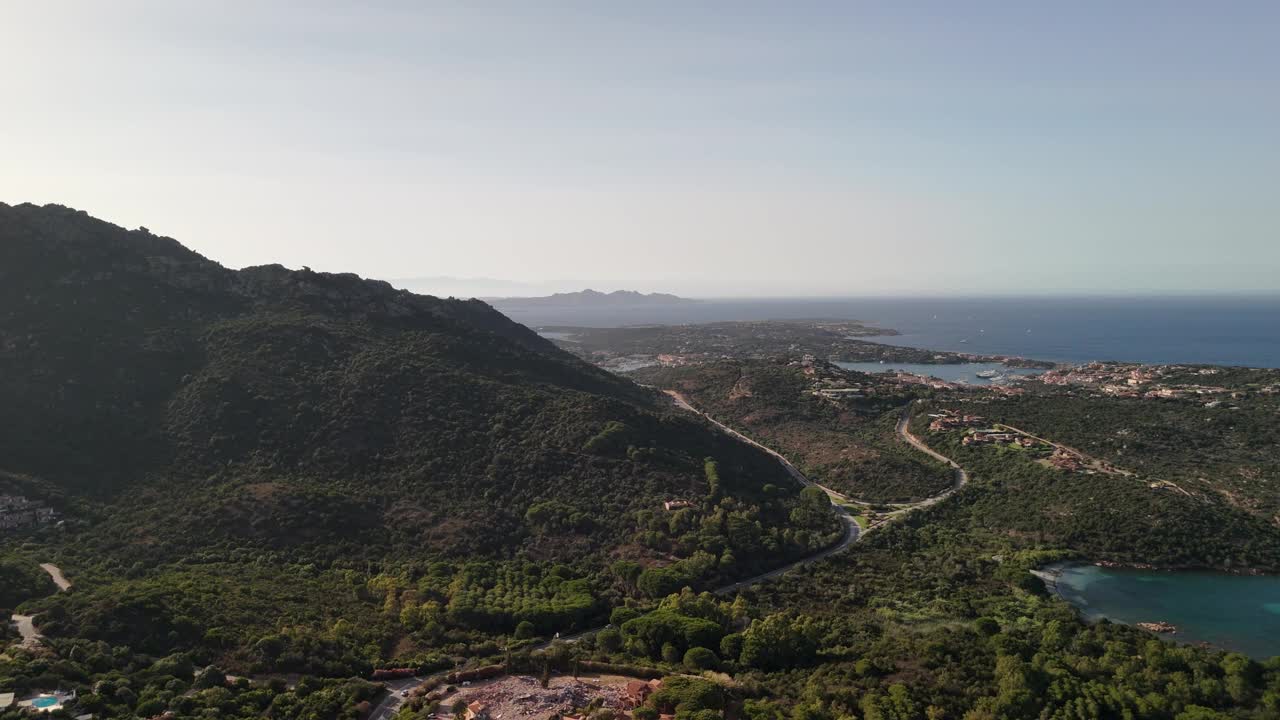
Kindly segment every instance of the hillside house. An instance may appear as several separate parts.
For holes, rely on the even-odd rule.
[[[0,529],[15,529],[25,527],[39,523],[43,524],[53,522],[57,516],[56,511],[52,508],[44,506],[42,502],[30,500],[22,496],[0,495]]]
[[[962,414],[952,410],[946,410],[940,413],[928,415],[932,419],[929,428],[933,432],[953,430],[978,426],[984,423],[984,417],[970,414]]]
[[[661,680],[656,679],[648,681],[634,680],[627,683],[625,690],[625,695],[624,700],[629,709],[636,708],[642,706],[653,693],[661,687]]]

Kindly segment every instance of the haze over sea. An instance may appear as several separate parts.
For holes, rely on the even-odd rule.
[[[643,324],[678,324],[736,320],[796,319],[854,319],[899,331],[901,335],[874,339],[889,344],[982,354],[1015,355],[1076,364],[1100,359],[1154,363],[1198,363],[1280,368],[1280,296],[1216,296],[1212,297],[1066,298],[860,298],[838,299],[705,300],[687,304],[622,307],[537,307],[502,304],[499,309],[514,319],[529,326],[568,325],[603,327]]]

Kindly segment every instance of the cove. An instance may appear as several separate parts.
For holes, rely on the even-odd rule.
[[[1280,655],[1280,576],[1247,576],[1195,571],[1166,571],[1107,568],[1078,563],[1049,566],[1037,572],[1050,589],[1078,609],[1086,620],[1108,619],[1119,623],[1168,622],[1177,628],[1176,633],[1163,633],[1161,637],[1184,643],[1205,643],[1225,650],[1241,652],[1257,659]]]

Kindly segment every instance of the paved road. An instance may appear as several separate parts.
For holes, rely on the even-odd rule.
[[[401,696],[401,691],[414,689],[426,681],[430,676],[414,677],[397,680],[388,681],[383,684],[390,690],[388,694],[370,713],[369,720],[389,720],[398,710],[405,700]]]
[[[765,452],[777,460],[791,477],[803,486],[818,487],[827,493],[844,527],[844,533],[838,542],[813,554],[765,573],[712,590],[714,594],[725,595],[776,578],[794,569],[818,561],[845,550],[864,537],[873,528],[863,531],[841,503],[864,504],[812,481],[780,453],[750,438],[696,409],[679,392],[667,390],[677,407],[700,415],[722,431]],[[907,426],[910,404],[904,410],[898,425],[898,433],[913,446],[953,467],[956,472],[956,483],[951,489],[922,501],[901,506],[875,527],[882,525],[893,517],[939,502],[952,494],[968,481],[968,474],[954,462],[931,449],[909,432]],[[414,689],[432,678],[447,673],[438,673],[433,675],[386,682],[390,693],[371,711],[370,720],[389,720],[402,705],[401,691]],[[572,643],[605,628],[596,627],[532,646],[532,650],[545,649],[555,642]]]
[[[897,432],[900,437],[915,448],[951,467],[954,473],[954,479],[953,486],[948,490],[892,512],[890,516],[902,515],[918,509],[931,506],[949,497],[969,482],[969,474],[954,461],[931,448],[910,431],[909,427],[911,403],[907,404],[903,409],[897,424]]]

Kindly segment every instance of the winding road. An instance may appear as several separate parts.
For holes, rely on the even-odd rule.
[[[861,529],[857,522],[843,505],[848,504],[866,505],[867,503],[849,498],[843,494],[812,481],[779,452],[748,437],[694,407],[680,392],[665,390],[676,406],[700,416],[725,433],[759,449],[776,459],[794,480],[804,486],[818,487],[827,494],[843,525],[843,535],[839,541],[817,552],[762,574],[712,590],[712,594],[725,595],[781,576],[792,570],[824,559],[847,549],[860,540],[870,531],[912,511],[938,503],[950,496],[966,484],[969,478],[967,472],[953,461],[928,447],[909,430],[910,404],[905,407],[897,426],[897,433],[907,443],[953,468],[955,475],[955,485],[942,493],[914,503],[894,505],[895,510],[885,514],[880,522],[865,530]],[[409,691],[446,672],[427,676],[386,682],[389,692],[369,714],[369,720],[389,720],[404,702],[400,692]],[[534,650],[547,648],[555,642],[572,643],[605,628],[596,627],[533,646]]]
[[[22,645],[29,648],[39,644],[42,637],[34,625],[34,615],[22,615],[14,613],[11,618],[19,633],[22,638]],[[69,590],[72,586],[57,566],[50,564],[40,564],[41,569],[48,573],[60,592]]]
[[[931,448],[909,430],[911,402],[903,408],[896,427],[897,434],[906,442],[918,450],[942,462],[952,468],[954,475],[954,482],[951,488],[941,493],[904,507],[889,514],[895,516],[933,505],[949,497],[969,482],[969,473],[954,461]]]

